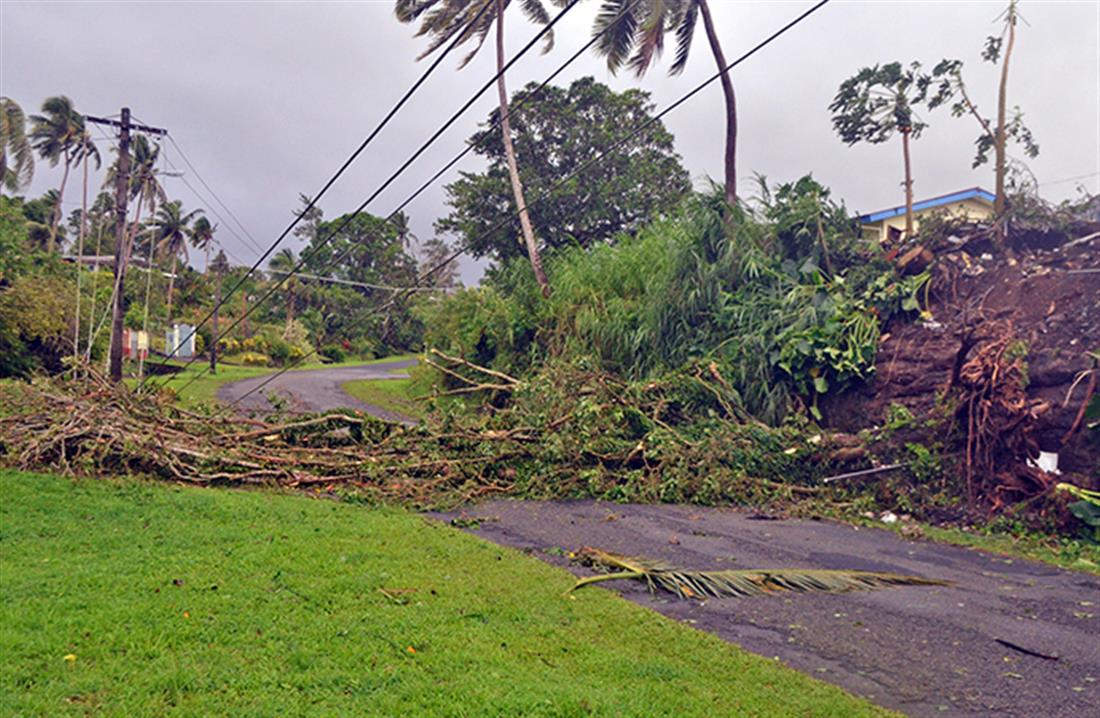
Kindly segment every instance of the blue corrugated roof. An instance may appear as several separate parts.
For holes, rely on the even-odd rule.
[[[995,202],[995,196],[991,193],[978,187],[974,187],[949,194],[940,196],[914,203],[913,208],[914,212],[975,198],[983,199],[991,203]],[[899,206],[860,216],[860,223],[872,223],[893,217],[904,215],[906,210],[905,205]]]

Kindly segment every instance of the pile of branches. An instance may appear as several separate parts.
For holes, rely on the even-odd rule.
[[[963,434],[965,445],[964,463],[968,506],[972,510],[980,498],[990,504],[994,510],[1045,494],[1051,488],[1052,476],[1032,465],[1040,451],[1033,432],[1040,417],[1051,408],[1045,400],[1030,399],[1025,389],[1026,379],[1022,353],[1011,351],[1017,345],[1011,322],[1001,321],[988,323],[986,341],[978,343],[972,357],[959,364],[950,386],[956,391],[955,419]]]
[[[404,427],[347,411],[295,417],[252,418],[221,411],[187,411],[173,404],[171,396],[139,395],[90,373],[80,379],[56,379],[0,387],[0,462],[27,470],[47,470],[91,476],[136,475],[200,485],[263,485],[344,493],[421,508],[449,507],[489,495],[511,493],[543,498],[596,497],[643,501],[739,501],[812,493],[813,452],[823,451],[794,429],[774,429],[734,416],[737,412],[719,374],[705,370],[663,381],[632,382],[572,364],[552,365],[523,381],[436,353],[431,360],[449,369],[459,388],[480,384],[495,397],[476,411],[440,408],[416,427]]]

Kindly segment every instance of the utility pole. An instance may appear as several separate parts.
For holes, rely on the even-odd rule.
[[[224,251],[220,250],[212,265],[208,262],[208,269],[212,269],[215,279],[215,301],[212,316],[212,339],[210,349],[210,375],[216,374],[217,350],[219,338],[219,324],[218,309],[222,300],[221,286],[225,270],[229,267]]]
[[[116,245],[114,263],[114,288],[112,298],[112,322],[109,355],[109,376],[112,382],[118,383],[122,379],[123,284],[130,251],[126,241],[126,224],[130,169],[130,133],[132,129],[162,136],[167,134],[167,130],[131,123],[130,108],[124,107],[121,111],[120,120],[86,116],[85,121],[119,128],[119,157],[116,178]]]

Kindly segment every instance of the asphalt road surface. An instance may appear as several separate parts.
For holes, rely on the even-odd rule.
[[[417,359],[406,359],[368,365],[338,367],[299,371],[288,371],[244,399],[238,406],[243,411],[266,412],[272,408],[267,396],[273,393],[284,398],[290,411],[304,413],[343,408],[352,408],[385,420],[409,424],[416,423],[408,417],[362,402],[343,391],[341,385],[349,381],[399,378],[405,375],[395,372],[416,365]],[[266,381],[272,375],[268,374],[225,384],[218,389],[217,396],[220,401],[232,403]]]
[[[668,595],[651,595],[640,581],[621,581],[599,584],[640,604],[878,703],[911,716],[1100,716],[1100,577],[942,544],[906,540],[891,532],[809,520],[754,520],[751,514],[732,510],[662,505],[625,505],[596,502],[540,502],[496,501],[465,509],[460,516],[482,520],[471,532],[586,575],[589,570],[568,563],[560,550],[592,546],[623,554],[660,558],[686,569],[713,569],[794,567],[891,571],[954,581],[953,587],[904,587],[844,594],[792,594],[738,599],[680,600]],[[446,521],[460,514],[435,514]],[[660,650],[660,646],[639,647],[639,651]]]

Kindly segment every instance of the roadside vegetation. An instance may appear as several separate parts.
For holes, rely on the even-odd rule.
[[[64,165],[56,194],[0,198],[0,375],[31,380],[30,386],[0,388],[0,446],[9,465],[98,475],[133,473],[197,483],[323,486],[333,494],[421,508],[452,505],[492,495],[736,505],[857,520],[891,514],[927,524],[1095,542],[1100,518],[1095,500],[1100,414],[1100,329],[1084,306],[1094,294],[1097,198],[1088,194],[1056,206],[1044,200],[1024,167],[1004,165],[1007,142],[1038,152],[1030,128],[1003,115],[1010,48],[989,37],[982,57],[1001,68],[997,120],[978,113],[958,60],[944,59],[927,72],[915,60],[874,65],[841,82],[831,110],[841,142],[878,142],[932,131],[923,114],[942,106],[980,121],[976,165],[993,156],[998,192],[992,218],[929,215],[883,244],[866,236],[845,205],[809,173],[776,181],[758,175],[756,191],[732,197],[734,139],[727,133],[725,182],[693,185],[647,93],[581,78],[564,87],[527,85],[510,97],[500,76],[500,104],[468,142],[485,164],[446,185],[447,209],[431,239],[414,237],[405,214],[325,213],[305,196],[295,210],[298,250],[281,249],[261,272],[226,260],[217,227],[162,191],[157,145],[134,141],[133,212],[121,230],[151,272],[133,272],[122,289],[130,329],[150,329],[155,360],[160,330],[179,319],[198,325],[198,353],[213,350],[235,366],[209,378],[203,359],[174,378],[146,382],[137,396],[105,387],[95,374],[107,344],[100,316],[112,293],[104,273],[62,260],[110,254],[117,227],[109,192],[92,197],[87,211],[60,216],[69,171],[95,156],[82,117],[65,98],[49,98],[23,139],[12,129],[5,147],[34,147],[43,161]],[[347,392],[421,421],[414,429],[388,426],[345,412],[305,418],[309,431],[280,415],[246,425],[194,411],[210,401],[221,382],[272,371],[413,351],[425,358],[410,378],[348,385]],[[611,66],[645,71],[666,32],[679,30],[676,69],[683,67],[697,19],[710,31],[705,3],[607,3],[600,24],[616,38],[598,47]],[[437,2],[397,4],[399,20],[418,25],[436,48],[498,30],[497,61],[503,58],[502,5]],[[448,238],[462,251],[492,262],[479,287],[457,286]],[[647,128],[605,164],[589,160],[634,125]],[[1059,452],[1061,476],[1038,464],[1041,449]],[[523,10],[539,26],[550,21],[540,2]],[[25,185],[23,167],[12,164],[7,187]],[[525,205],[527,193],[553,192],[550,201]],[[1007,38],[1015,34],[1015,3],[1005,16]],[[629,10],[648,25],[618,24]],[[219,325],[205,321],[221,297]],[[727,128],[736,127],[736,111],[727,101]],[[8,103],[9,126],[22,116]],[[151,426],[179,439],[167,443]]]
[[[0,586],[6,599],[0,609],[0,712],[7,714],[245,715],[334,714],[620,715],[682,714],[865,716],[890,714],[828,685],[657,615],[603,590],[565,595],[575,579],[563,570],[402,511],[248,492],[214,492],[121,480],[77,480],[0,471],[0,516],[5,549],[0,557]]]

